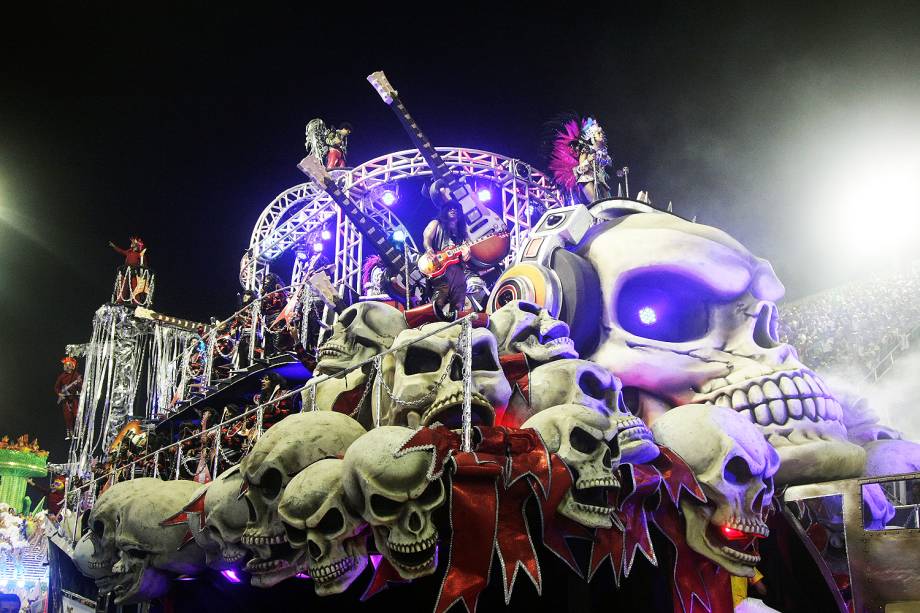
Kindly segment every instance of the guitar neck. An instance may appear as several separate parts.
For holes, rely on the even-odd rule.
[[[364,237],[372,243],[388,271],[393,275],[401,275],[406,262],[403,252],[392,243],[383,228],[370,218],[345,194],[334,180],[328,176],[320,178],[312,176],[304,165],[304,161],[297,165],[303,172],[318,182],[324,190],[355,226]]]

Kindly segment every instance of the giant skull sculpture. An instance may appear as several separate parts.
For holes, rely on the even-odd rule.
[[[412,579],[431,574],[436,570],[438,533],[432,515],[446,500],[445,486],[441,480],[428,478],[433,453],[428,450],[414,450],[396,457],[396,453],[414,435],[411,429],[395,426],[382,426],[371,431],[354,443],[345,455],[343,485],[348,502],[371,526],[377,548],[403,578]]]
[[[185,524],[161,526],[162,522],[179,513],[200,485],[191,481],[163,481],[151,478],[138,478],[113,485],[99,497],[89,519],[90,531],[78,546],[74,561],[85,575],[96,578],[98,588],[104,593],[114,593],[116,604],[126,604],[155,598],[167,593],[169,574],[187,574],[199,572],[204,568],[204,553],[193,543],[183,545],[188,528]]]
[[[295,476],[285,489],[278,510],[291,545],[303,552],[305,568],[314,581],[316,593],[321,596],[344,592],[367,566],[367,547],[368,525],[360,516],[356,516],[346,505],[342,482],[344,461],[339,459],[323,459],[309,466]]]
[[[288,416],[266,431],[240,465],[246,490],[245,499],[249,507],[249,520],[241,540],[243,544],[256,555],[245,566],[252,575],[251,583],[259,587],[269,587],[296,573],[295,559],[298,553],[288,543],[283,525],[278,514],[278,506],[285,488],[291,479],[303,469],[321,459],[332,457],[341,457],[352,443],[366,432],[358,422],[338,412],[315,411]]]
[[[403,331],[393,345],[406,348],[386,356],[382,365],[384,388],[378,405],[375,395],[375,410],[381,417],[381,423],[413,427],[429,425],[438,422],[450,427],[460,427],[463,395],[461,327],[434,323]],[[499,365],[495,337],[487,330],[475,327],[472,331],[472,411],[474,423],[493,424],[496,411],[505,407],[511,394],[511,389]],[[421,338],[436,330],[436,335]]]
[[[118,579],[112,572],[112,568],[118,560],[118,553],[115,543],[116,530],[124,514],[125,505],[143,486],[143,480],[135,479],[114,484],[98,497],[88,518],[88,529],[75,547],[74,562],[82,574],[95,580],[100,591],[106,593],[113,591]]]
[[[535,368],[530,375],[530,409],[534,415],[558,405],[573,404],[584,406],[609,418],[616,432],[610,442],[615,463],[646,463],[657,457],[659,453],[651,432],[641,419],[629,413],[622,399],[620,381],[609,371],[590,361],[577,359],[560,359]]]
[[[523,424],[521,428],[533,428],[539,433],[549,452],[557,454],[573,472],[574,482],[560,503],[558,510],[560,514],[585,526],[593,528],[608,528],[612,526],[612,516],[614,509],[609,506],[607,500],[609,490],[620,486],[613,473],[617,467],[613,462],[613,454],[607,443],[617,434],[608,415],[580,405],[570,404],[553,407],[539,413]]]
[[[759,427],[781,456],[782,464],[777,480],[783,484],[859,476],[866,458],[863,450],[847,441],[839,405],[819,378],[799,361],[793,347],[778,342],[776,301],[785,293],[768,262],[751,255],[744,247],[721,230],[662,213],[637,213],[595,226],[580,252],[597,271],[602,289],[604,306],[600,344],[590,358],[616,374],[626,388],[639,393],[638,414],[649,423],[666,410],[683,404],[712,404],[731,408]]]
[[[247,502],[240,497],[242,475],[238,465],[221,474],[197,492],[193,498],[192,504],[188,507],[189,527],[197,543],[205,552],[208,565],[218,570],[234,568],[247,554],[247,550],[241,546],[241,540],[249,518]]]
[[[332,334],[319,348],[316,375],[334,374],[368,359],[381,352],[389,349],[397,335],[407,327],[405,318],[399,310],[389,305],[377,302],[361,302],[345,309],[333,325]],[[354,402],[361,404],[353,407],[353,416],[362,418],[363,425],[370,427],[369,412],[370,405],[369,394],[356,392],[367,384],[374,365],[370,364],[340,378],[330,379],[318,384],[315,389],[308,387],[303,392],[303,405],[309,409],[315,406],[319,410],[332,410],[338,400],[348,398],[347,404]],[[350,398],[349,392],[356,397]]]
[[[569,335],[569,325],[552,317],[547,310],[527,301],[514,300],[494,311],[489,317],[489,329],[497,338],[499,355],[507,355],[517,353],[525,354],[533,367],[559,358],[577,358],[578,354]]]
[[[716,562],[734,575],[752,577],[760,556],[750,548],[756,539],[769,534],[765,519],[774,491],[773,478],[779,466],[778,452],[766,442],[759,430],[739,413],[728,408],[709,405],[686,405],[671,410],[657,420],[652,428],[658,442],[679,454],[693,471],[709,502],[704,504],[681,497],[681,509],[686,520],[687,542],[694,551]]]

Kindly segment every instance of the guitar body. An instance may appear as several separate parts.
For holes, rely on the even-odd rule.
[[[418,269],[429,278],[437,278],[444,274],[449,266],[462,262],[462,247],[452,247],[447,249],[430,254],[424,254],[418,258]]]
[[[510,249],[510,236],[506,233],[499,233],[490,235],[474,242],[452,247],[430,254],[424,254],[420,256],[417,264],[420,271],[428,278],[436,278],[442,275],[448,267],[463,261],[463,250],[468,250],[471,257],[474,261],[487,265],[494,265],[501,261],[508,253]]]

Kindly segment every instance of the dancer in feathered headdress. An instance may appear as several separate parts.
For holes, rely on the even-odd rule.
[[[578,187],[589,203],[597,199],[609,197],[610,191],[605,168],[610,165],[611,160],[608,154],[605,133],[595,119],[589,117],[581,119],[576,118],[561,121],[561,127],[555,128],[549,167],[556,183],[570,192],[575,192]]]

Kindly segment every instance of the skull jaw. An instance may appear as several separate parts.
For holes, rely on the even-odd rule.
[[[93,543],[91,532],[88,533],[81,538],[76,547],[73,558],[75,564],[82,574],[87,577],[96,580],[111,576],[112,574],[112,567],[117,560],[112,555],[98,556],[94,552],[103,548],[99,544],[98,549]]]
[[[525,341],[512,344],[512,349],[525,355],[534,367],[535,366],[557,359],[572,358],[578,358],[579,354],[575,351],[573,340],[567,337],[563,337],[541,344],[535,336],[530,336]]]
[[[255,587],[264,588],[269,588],[297,574],[299,567],[297,563],[297,555],[295,554],[292,559],[280,558],[273,558],[269,559],[255,558],[249,561],[246,566],[246,570],[250,573],[250,584]]]
[[[124,572],[118,574],[116,582],[111,591],[115,596],[114,601],[116,605],[131,604],[160,597],[166,594],[169,588],[168,576],[161,571],[151,568],[146,560],[123,563]]]
[[[425,427],[439,423],[451,428],[462,428],[462,412],[463,394],[462,389],[446,397],[437,399],[432,405],[421,417],[419,425]],[[490,426],[494,424],[495,418],[495,411],[488,399],[474,390],[471,395],[471,415],[474,425],[481,425]]]
[[[851,478],[861,475],[866,463],[866,453],[864,449],[843,439],[822,438],[800,439],[798,443],[795,436],[784,437],[780,434],[773,434],[768,439],[779,455],[780,465],[774,479],[778,485],[786,485],[817,482]]]
[[[682,499],[680,505],[685,519],[687,544],[694,551],[721,566],[733,575],[745,577],[754,577],[756,564],[760,561],[760,556],[753,552],[747,553],[738,551],[725,544],[714,542],[710,532],[710,526],[715,526],[712,519],[716,512],[709,504],[698,504]]]
[[[368,561],[366,541],[367,537],[366,532],[345,541],[338,556],[330,560],[323,560],[323,565],[312,562],[306,567],[314,583],[316,594],[320,596],[339,594],[347,590],[350,585],[364,572]]]
[[[399,543],[390,541],[391,530],[385,526],[372,526],[376,547],[403,579],[416,579],[433,574],[437,568],[437,546],[438,534],[432,525],[429,535],[411,542]]]
[[[617,433],[614,439],[619,455],[619,463],[636,464],[645,464],[654,460],[659,456],[660,451],[651,432],[641,419],[630,416],[616,421],[615,426]],[[615,458],[618,453],[614,453]]]
[[[614,508],[607,506],[577,502],[571,488],[564,496],[557,509],[559,514],[583,526],[590,528],[611,528],[613,524],[613,518]]]

